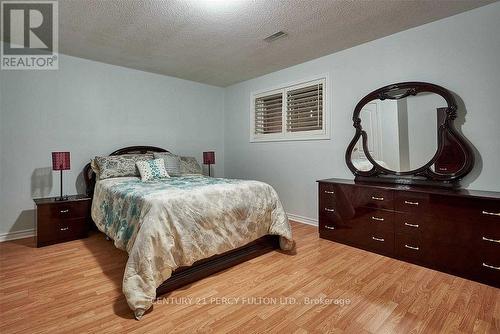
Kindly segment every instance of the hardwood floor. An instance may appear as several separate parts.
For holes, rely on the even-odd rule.
[[[297,254],[290,255],[275,251],[252,260],[173,292],[160,299],[141,321],[134,320],[121,291],[121,281],[127,254],[118,250],[100,234],[93,234],[90,238],[36,249],[32,238],[0,243],[0,333],[118,332],[141,333],[183,332],[238,333],[266,332],[281,333],[431,333],[442,332],[465,333],[500,333],[500,290],[495,288],[321,239],[315,227],[293,223],[294,238],[297,242]]]

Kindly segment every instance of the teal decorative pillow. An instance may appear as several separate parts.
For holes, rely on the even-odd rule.
[[[136,162],[137,167],[141,176],[141,181],[148,181],[156,179],[166,178],[170,177],[165,168],[165,165],[163,159],[153,159],[155,160],[140,161]]]
[[[157,159],[163,159],[165,166],[165,168],[169,176],[180,176],[181,174],[181,161],[180,157],[171,153],[159,153],[155,152],[154,154],[154,158]]]

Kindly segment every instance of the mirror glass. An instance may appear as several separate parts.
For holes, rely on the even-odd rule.
[[[360,170],[361,171],[368,171],[370,170],[374,167],[366,157],[364,153],[362,141],[362,137],[360,137],[357,142],[357,143],[352,152],[351,156],[351,160],[356,169]]]
[[[423,92],[414,96],[410,96],[400,99],[373,100],[363,107],[360,114],[362,129],[367,133],[369,154],[381,167],[398,172],[405,172],[417,169],[428,163],[433,157],[437,151],[438,145],[438,127],[444,122],[447,103],[445,99],[439,95],[434,93]],[[353,164],[364,168],[357,168],[363,171],[371,169],[371,165],[364,155],[361,137],[353,155]],[[369,168],[364,165],[368,163]]]

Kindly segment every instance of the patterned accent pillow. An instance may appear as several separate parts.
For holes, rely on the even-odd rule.
[[[99,179],[103,179],[115,177],[134,176],[140,176],[136,166],[136,162],[139,161],[149,160],[153,159],[153,154],[126,154],[124,155],[114,156],[98,157],[100,156],[95,157],[95,163],[98,169],[99,173]]]
[[[156,179],[166,178],[170,177],[165,168],[165,165],[163,159],[153,159],[155,160],[139,161],[136,164],[138,169],[141,176],[141,181],[148,181]]]
[[[171,176],[180,176],[181,174],[181,161],[180,157],[171,153],[159,153],[155,152],[154,154],[154,158],[157,159],[163,159],[167,173]]]
[[[202,175],[202,168],[194,157],[181,157],[181,164],[180,169],[181,175]]]

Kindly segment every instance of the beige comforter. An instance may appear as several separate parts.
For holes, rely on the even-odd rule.
[[[181,266],[191,265],[196,261],[237,248],[268,234],[279,235],[281,249],[288,250],[293,248],[292,233],[286,214],[275,191],[270,185],[261,182],[194,176],[169,178],[145,183],[134,177],[125,177],[101,180],[97,182],[92,205],[92,217],[99,229],[113,239],[116,247],[128,252],[129,256],[123,279],[123,291],[130,307],[138,320],[150,308],[156,296],[156,289],[160,284],[171,276],[172,271]]]

